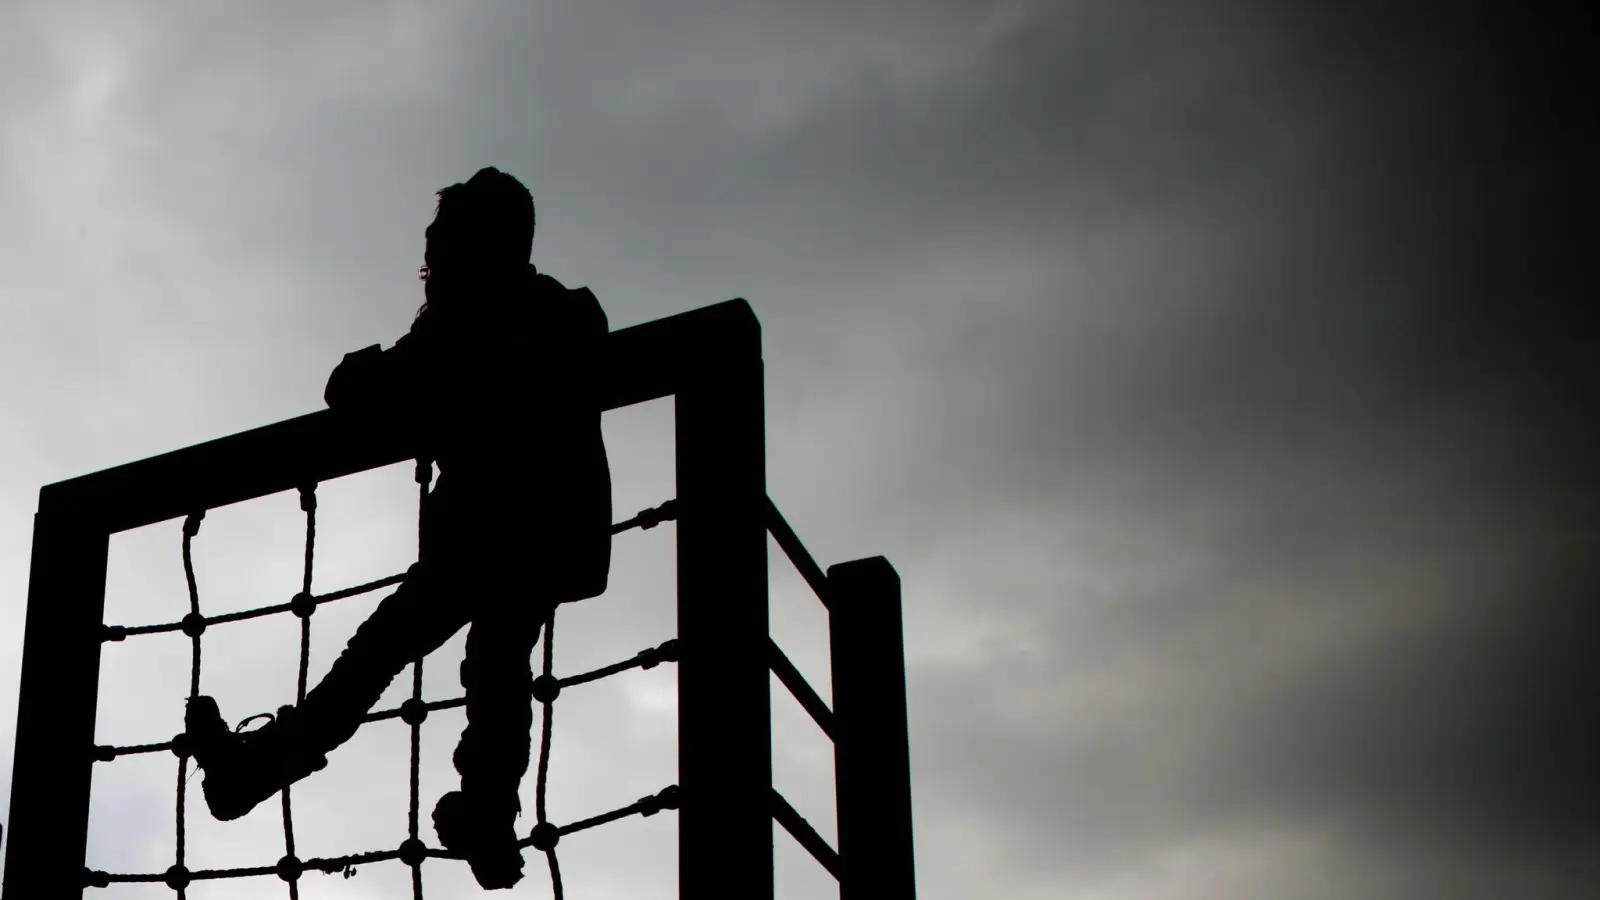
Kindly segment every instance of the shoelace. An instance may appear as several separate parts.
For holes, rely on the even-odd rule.
[[[246,726],[250,723],[258,719],[266,719],[269,724],[276,720],[273,713],[259,713],[251,716],[239,722],[234,731],[235,734],[243,734]]]

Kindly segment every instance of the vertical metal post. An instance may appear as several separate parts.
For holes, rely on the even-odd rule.
[[[734,897],[744,900],[771,900],[773,893],[770,704],[765,500],[764,403],[758,331],[751,316],[747,326],[722,330],[704,346],[684,348],[686,374],[676,393],[679,692],[679,896],[688,900]]]
[[[43,498],[35,522],[14,756],[9,828],[3,889],[4,900],[43,900],[47,898],[78,898],[82,895],[94,747],[100,653],[109,534],[48,505]]]
[[[834,715],[838,848],[841,864],[841,900],[914,900],[915,890],[908,728],[900,581],[892,565],[881,556],[837,564],[828,570],[833,711]]]

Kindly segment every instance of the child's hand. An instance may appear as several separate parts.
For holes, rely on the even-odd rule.
[[[380,345],[375,344],[347,354],[331,375],[325,390],[324,398],[329,407],[336,408],[342,405],[347,405],[353,394],[360,392],[364,374],[371,371],[372,364],[381,358],[382,350]]]
[[[381,344],[374,344],[356,351],[351,352],[344,354],[343,363],[352,363],[359,364],[364,361],[380,356],[382,352]]]

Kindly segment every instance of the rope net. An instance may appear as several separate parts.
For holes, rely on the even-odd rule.
[[[309,870],[351,877],[358,865],[397,860],[410,867],[413,898],[423,900],[422,863],[429,859],[462,859],[459,855],[425,844],[419,833],[420,728],[430,712],[465,706],[465,696],[430,701],[423,699],[423,659],[411,663],[411,696],[395,708],[368,712],[361,724],[400,717],[409,727],[409,773],[408,836],[399,847],[333,857],[300,858],[296,849],[292,787],[280,791],[285,854],[274,864],[239,868],[189,869],[186,859],[186,798],[191,756],[183,734],[161,743],[94,747],[94,758],[101,763],[136,754],[171,752],[177,757],[174,864],[161,873],[113,873],[85,868],[83,885],[100,888],[116,883],[164,883],[184,900],[189,885],[197,881],[275,875],[286,883],[290,900],[299,900],[299,878]],[[312,616],[320,605],[397,585],[406,577],[402,573],[318,595],[312,592],[315,554],[317,497],[315,484],[299,488],[301,508],[306,519],[301,589],[289,602],[212,616],[202,615],[191,546],[205,515],[204,510],[187,515],[182,529],[182,554],[190,611],[177,622],[134,626],[102,625],[102,641],[119,642],[131,636],[177,632],[187,634],[191,645],[190,700],[200,695],[203,635],[209,626],[292,612],[300,621],[296,703],[304,702],[307,690]],[[664,809],[678,809],[679,789],[674,784],[626,806],[559,826],[546,819],[546,799],[554,704],[561,690],[634,669],[647,669],[678,659],[676,638],[643,650],[632,657],[591,671],[560,678],[553,674],[553,611],[542,628],[542,674],[534,680],[534,698],[542,708],[535,791],[536,825],[518,844],[519,849],[534,848],[545,855],[555,900],[565,897],[555,848],[562,837],[634,815],[649,817]],[[676,501],[671,500],[612,526],[613,535],[635,528],[647,529],[676,518]],[[426,499],[432,479],[432,463],[419,459],[415,473],[420,503]],[[262,713],[238,724],[241,731],[254,719],[271,716]]]

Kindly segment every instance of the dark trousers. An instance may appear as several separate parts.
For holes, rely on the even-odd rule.
[[[326,677],[309,692],[297,711],[307,751],[324,754],[348,740],[391,682],[405,667],[438,649],[463,627],[470,625],[461,673],[467,723],[453,757],[463,791],[478,808],[516,815],[519,784],[528,767],[532,718],[532,653],[551,607],[520,567],[529,548],[513,544],[514,529],[483,507],[494,499],[453,495],[442,480],[423,508],[421,557],[400,585],[358,629]]]

